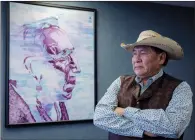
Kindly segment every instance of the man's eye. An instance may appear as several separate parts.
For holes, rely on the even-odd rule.
[[[63,50],[63,54],[66,54],[67,51],[65,50]]]
[[[147,52],[143,51],[142,50],[141,54],[147,54]]]
[[[63,50],[63,55],[70,55],[72,52],[72,50],[66,49],[67,50]]]

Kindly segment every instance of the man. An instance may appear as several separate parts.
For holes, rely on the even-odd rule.
[[[105,130],[109,131],[109,140],[129,140],[150,139],[178,139],[182,140],[184,132],[190,121],[193,109],[192,100],[192,92],[190,87],[187,82],[175,78],[165,73],[163,69],[167,64],[169,60],[178,60],[183,57],[183,53],[182,49],[177,42],[169,38],[162,36],[156,32],[149,30],[147,30],[140,33],[139,37],[136,43],[132,44],[121,44],[121,46],[133,54],[132,61],[133,69],[136,75],[127,75],[118,77],[111,85],[96,107],[94,115],[94,125]]]
[[[76,79],[77,73],[81,73],[80,67],[76,58],[75,53],[75,49],[70,41],[66,32],[62,30],[59,26],[50,24],[46,22],[40,25],[38,20],[35,27],[34,23],[25,25],[23,26],[24,30],[23,37],[21,42],[25,42],[25,46],[21,50],[18,46],[17,56],[17,60],[12,60],[11,64],[15,64],[12,69],[11,77],[9,81],[9,93],[11,97],[15,101],[19,101],[18,106],[14,107],[12,106],[13,102],[11,99],[9,103],[10,106],[9,115],[10,120],[9,123],[12,124],[34,122],[46,122],[57,121],[70,120],[67,108],[65,102],[71,99],[73,91],[76,85]],[[14,48],[12,47],[12,53]],[[42,48],[39,50],[36,48]]]

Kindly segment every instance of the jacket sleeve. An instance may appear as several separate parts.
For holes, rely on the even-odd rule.
[[[148,109],[142,110],[130,107],[125,108],[124,118],[125,117],[133,121],[135,125],[146,131],[154,134],[160,136],[172,138],[179,138],[184,132],[187,126],[189,125],[193,109],[192,98],[193,95],[190,87],[186,82],[182,82],[174,91],[173,96],[166,110],[160,109]]]
[[[117,95],[119,91],[120,87],[120,77],[119,77],[112,83],[105,94],[98,103],[95,109],[94,117],[93,121],[95,126],[105,130],[119,135],[128,136],[142,137],[143,133],[143,130],[140,129],[136,126],[135,126],[133,122],[128,119],[124,117],[119,116],[115,113],[114,112],[115,106],[116,108],[118,104]]]

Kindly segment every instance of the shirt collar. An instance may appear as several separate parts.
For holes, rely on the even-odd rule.
[[[152,80],[153,82],[159,78],[163,75],[163,69],[161,69],[157,74],[149,78],[148,80]],[[141,83],[142,79],[140,77],[136,76],[135,79],[135,80],[137,83]]]

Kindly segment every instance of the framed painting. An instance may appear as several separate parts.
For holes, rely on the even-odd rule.
[[[95,106],[96,104],[96,94],[97,90],[96,83],[97,78],[96,73],[96,10],[94,9],[75,7],[56,5],[37,2],[9,2],[7,10],[8,14],[7,27],[6,66],[6,126],[15,126],[39,124],[62,123],[92,120]]]

